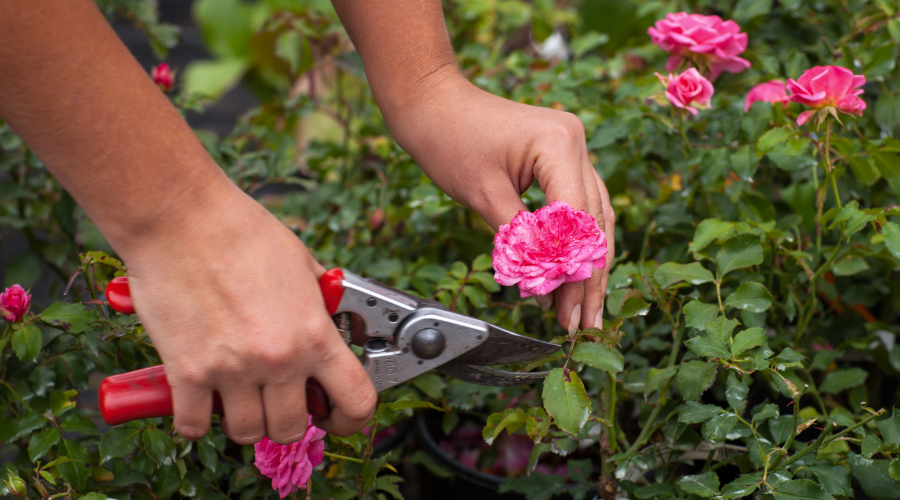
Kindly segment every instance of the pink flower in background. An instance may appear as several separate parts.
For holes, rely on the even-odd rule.
[[[174,82],[174,77],[167,63],[165,61],[151,70],[151,77],[156,84],[165,92],[171,90]]]
[[[574,210],[565,202],[555,201],[549,205],[534,212],[520,211],[509,224],[502,225],[494,239],[495,247],[492,253],[496,282],[504,286],[519,285],[521,298],[548,294],[564,283],[578,282],[590,278],[593,269],[603,269],[606,265],[607,245],[605,235],[591,215],[582,210]]]
[[[855,114],[861,116],[866,106],[865,102],[858,96],[864,92],[860,88],[867,82],[863,75],[854,75],[852,71],[842,67],[834,66],[816,66],[804,72],[798,80],[788,79],[787,84],[787,89],[790,93],[789,100],[814,108],[801,113],[797,120],[798,126],[805,123],[822,109],[826,109],[837,117],[835,110],[847,114]]]
[[[745,100],[744,111],[748,112],[753,103],[757,102],[784,103],[787,99],[787,94],[785,84],[782,80],[773,80],[768,82],[762,83],[755,86],[749,91]]]
[[[22,319],[28,310],[30,305],[31,295],[27,294],[25,290],[20,285],[16,284],[8,288],[2,293],[0,293],[0,315],[9,322],[14,322]]]
[[[654,43],[671,54],[666,65],[667,71],[674,71],[680,66],[685,58],[693,59],[702,67],[709,70],[710,79],[715,80],[722,71],[738,73],[750,67],[750,62],[737,56],[746,50],[748,42],[747,34],[740,32],[740,26],[732,20],[724,21],[719,17],[682,12],[667,14],[666,18],[659,21],[647,31]]]
[[[658,73],[655,74],[666,88],[665,95],[672,104],[679,108],[685,109],[693,115],[697,115],[698,109],[707,109],[710,105],[710,100],[714,92],[712,84],[693,67],[678,75],[663,76]]]
[[[312,424],[312,417],[309,415],[307,431],[301,440],[288,445],[280,445],[266,438],[254,445],[256,459],[255,464],[262,474],[272,479],[273,489],[277,490],[281,498],[285,498],[297,488],[305,490],[314,468],[322,462],[324,454],[324,444],[322,440],[327,433],[323,430],[318,428]]]

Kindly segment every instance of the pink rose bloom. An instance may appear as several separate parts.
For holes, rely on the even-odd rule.
[[[27,312],[30,305],[31,295],[27,294],[20,285],[16,284],[0,293],[0,315],[9,322],[13,322],[21,320]]]
[[[666,70],[671,72],[677,69],[685,58],[693,58],[702,66],[709,67],[710,79],[715,80],[722,71],[738,73],[750,67],[750,62],[737,56],[747,49],[748,39],[746,33],[740,33],[740,26],[731,20],[723,22],[720,17],[681,12],[667,14],[666,19],[661,20],[647,30],[654,43],[671,54],[666,65]]]
[[[556,201],[534,212],[520,211],[509,224],[501,225],[494,239],[495,247],[492,253],[496,282],[504,286],[519,285],[521,298],[548,294],[564,283],[578,282],[590,278],[593,269],[603,269],[606,265],[607,245],[605,235],[591,215],[582,210],[574,210],[565,202]]]
[[[151,77],[156,84],[165,92],[171,90],[174,82],[174,77],[167,63],[165,61],[151,70]]]
[[[264,437],[261,441],[254,445],[256,459],[255,464],[262,474],[272,479],[273,489],[278,490],[280,498],[284,498],[297,488],[305,490],[314,468],[322,462],[324,454],[324,444],[322,440],[327,433],[323,430],[318,428],[312,424],[312,417],[309,415],[307,431],[301,440],[288,445],[280,445]]]
[[[787,99],[787,94],[784,82],[780,80],[773,80],[754,86],[749,92],[745,100],[744,111],[748,112],[753,103],[761,101],[773,103],[784,103]]]
[[[693,115],[697,114],[699,109],[706,109],[710,107],[710,100],[714,92],[712,84],[693,67],[678,75],[670,74],[666,77],[656,73],[660,81],[666,88],[665,95],[672,104],[679,108],[685,109]]]
[[[831,108],[846,114],[855,114],[861,116],[867,104],[857,96],[863,93],[862,86],[867,82],[863,75],[854,75],[852,71],[842,67],[834,66],[818,66],[804,72],[798,80],[788,79],[787,84],[787,89],[792,94],[787,98],[791,101],[803,104],[814,109],[805,111],[800,114],[797,120],[798,125],[804,124],[822,108]]]

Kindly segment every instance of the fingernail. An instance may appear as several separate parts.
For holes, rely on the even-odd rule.
[[[581,304],[577,304],[574,308],[570,316],[568,327],[568,332],[570,336],[573,336],[578,329],[580,322],[582,306]]]
[[[535,297],[536,301],[541,309],[545,312],[551,307],[552,303],[552,295],[539,295]]]
[[[597,313],[595,317],[594,324],[593,326],[596,328],[602,328],[603,326],[602,318],[603,316],[603,306],[601,302],[601,306]]]

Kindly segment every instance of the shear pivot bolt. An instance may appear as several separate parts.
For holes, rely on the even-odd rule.
[[[443,352],[445,345],[445,341],[444,337],[440,331],[429,328],[420,331],[414,336],[411,343],[413,352],[420,358],[425,359],[432,359],[438,356]]]

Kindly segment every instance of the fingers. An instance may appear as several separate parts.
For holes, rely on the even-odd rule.
[[[223,405],[224,415],[222,422],[223,429],[228,437],[239,444],[246,445],[253,444],[261,440],[266,434],[265,422],[260,389],[256,384],[240,381],[233,381],[222,385],[228,387],[228,391],[220,390]]]
[[[300,376],[295,379],[276,383],[270,383],[262,388],[262,400],[265,410],[265,426],[266,436],[278,444],[288,444],[300,440],[306,432],[308,419],[307,419],[305,379]]]
[[[604,182],[603,182],[598,173],[594,169],[594,177],[600,194],[601,204],[603,215],[603,224],[601,227],[606,235],[607,247],[606,264],[602,272],[602,277],[600,285],[601,303],[601,307],[597,317],[597,323],[593,326],[602,327],[602,322],[600,319],[603,312],[603,308],[607,291],[610,271],[615,255],[615,228],[616,216],[611,204],[610,198]]]
[[[315,419],[314,424],[330,433],[344,437],[350,436],[366,425],[374,413],[377,403],[377,395],[371,380],[358,359],[349,348],[340,341],[335,330],[335,340],[328,352],[324,353],[313,375],[320,383],[331,400],[332,410],[327,419]]]
[[[511,183],[509,179],[501,176],[490,187],[486,187],[481,200],[473,200],[473,208],[496,232],[502,224],[508,224],[522,210],[528,210],[515,187]]]
[[[583,125],[576,116],[566,113],[558,113],[556,121],[547,125],[543,140],[537,143],[538,148],[534,171],[534,175],[545,194],[547,203],[555,201],[563,201],[576,210],[584,210],[596,217],[600,209],[600,201],[592,178],[588,177],[584,165],[588,164]],[[558,320],[561,326],[572,333],[581,325],[586,324],[583,318],[590,314],[592,322],[599,306],[596,297],[585,305],[586,289],[584,283],[568,283],[561,286],[555,290],[554,295]]]
[[[182,384],[178,379],[167,373],[167,378],[171,388],[174,414],[174,426],[179,435],[189,440],[199,440],[208,432],[210,425],[210,415],[212,411],[212,391],[197,384]]]

